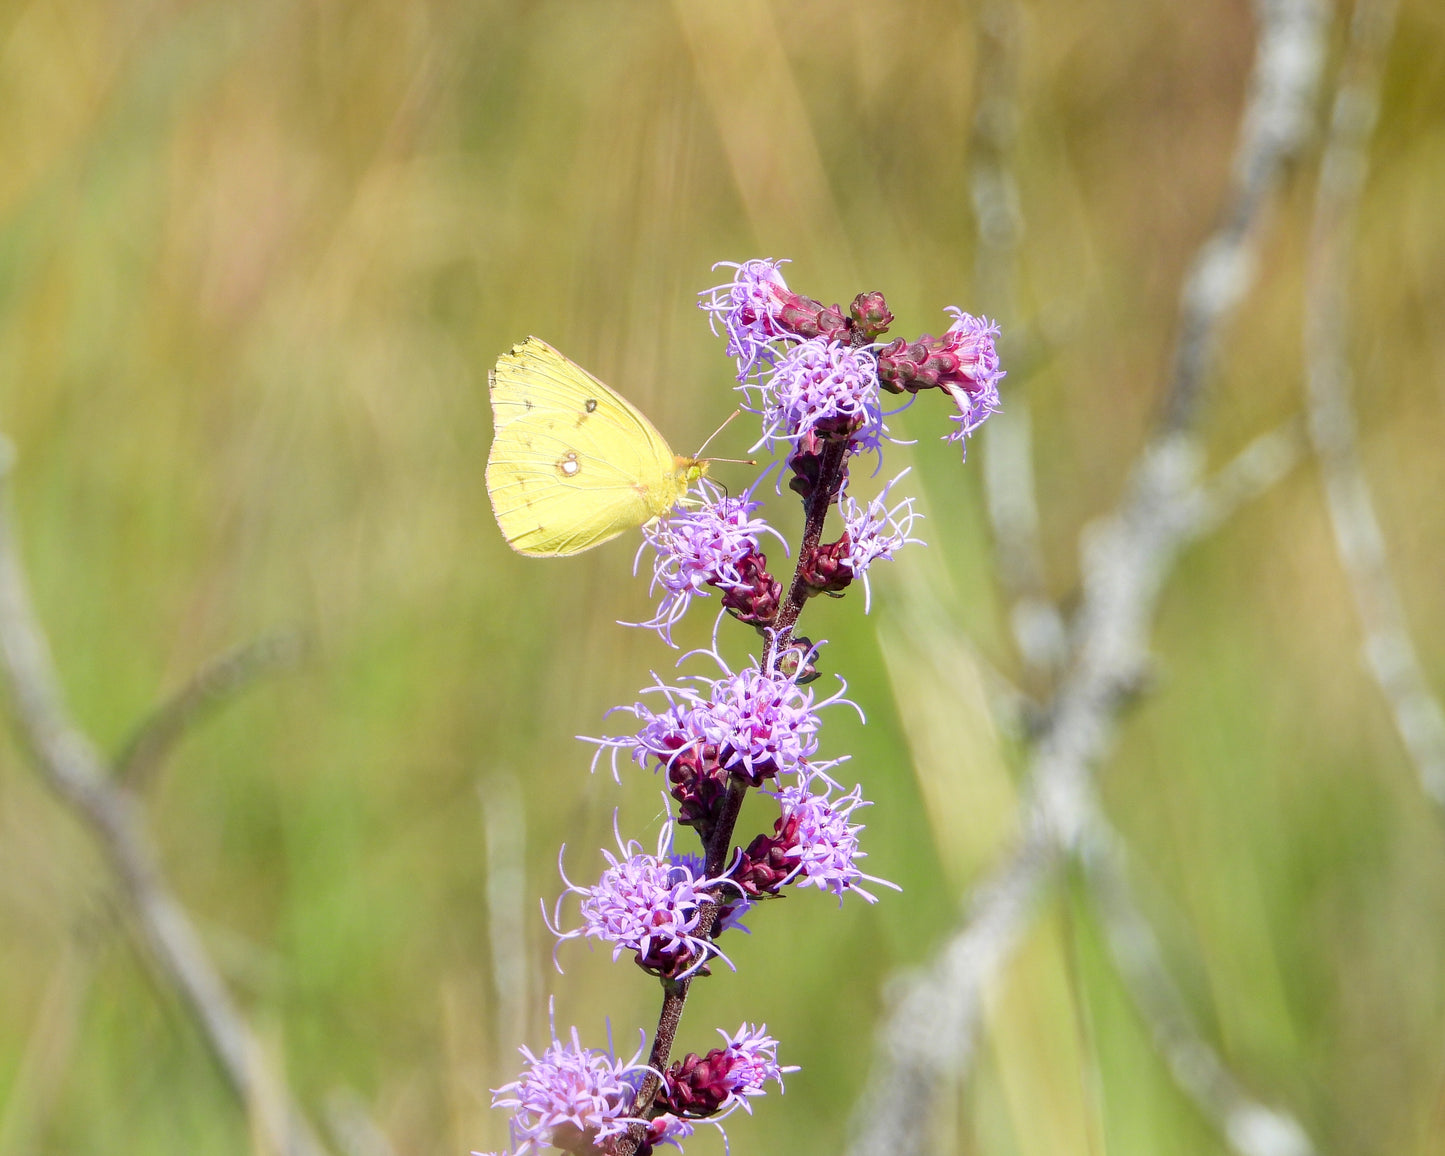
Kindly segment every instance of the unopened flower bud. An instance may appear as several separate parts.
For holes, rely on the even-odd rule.
[[[850,305],[850,313],[854,326],[854,344],[870,344],[889,328],[894,319],[881,292],[860,293]]]
[[[804,554],[800,560],[798,575],[806,586],[809,596],[824,593],[836,595],[841,594],[851,582],[854,576],[851,564],[852,540],[846,531],[836,542],[819,544]]]

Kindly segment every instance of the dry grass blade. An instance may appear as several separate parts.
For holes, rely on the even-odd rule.
[[[187,912],[169,886],[143,825],[136,797],[113,780],[96,747],[69,717],[53,667],[48,645],[30,601],[11,522],[6,485],[14,450],[0,443],[0,647],[17,730],[42,778],[94,833],[112,867],[165,985],[178,991],[228,1079],[271,1151],[288,1156],[318,1156],[323,1150],[278,1077],[266,1062],[260,1041],[237,1008]]]

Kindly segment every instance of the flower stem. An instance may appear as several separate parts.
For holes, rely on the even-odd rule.
[[[802,543],[797,555],[794,574],[787,598],[780,609],[763,656],[763,669],[768,669],[771,663],[789,644],[795,624],[808,597],[808,587],[803,577],[803,569],[809,557],[819,544],[828,511],[836,499],[844,478],[848,444],[845,439],[825,443],[818,478],[812,492],[804,501],[805,521]]]
[[[802,576],[805,562],[820,542],[828,511],[836,500],[843,483],[848,447],[846,439],[825,443],[817,482],[804,502],[805,524],[792,582],[764,648],[760,668],[768,671],[791,641],[792,634],[810,591]],[[662,979],[664,997],[649,1057],[650,1069],[633,1100],[631,1115],[639,1119],[649,1119],[663,1073],[666,1069],[693,977],[682,979]],[[712,879],[720,876],[731,854],[733,835],[748,786],[744,779],[732,777],[706,852],[705,874]],[[645,1136],[644,1126],[638,1122],[617,1138],[613,1156],[633,1156]],[[711,935],[720,904],[711,902],[703,904],[697,934],[700,939]]]

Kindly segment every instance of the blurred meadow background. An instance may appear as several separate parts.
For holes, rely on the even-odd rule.
[[[277,634],[307,639],[306,653],[191,728],[143,792],[160,858],[266,1049],[340,1152],[454,1155],[506,1143],[487,1090],[515,1077],[518,1044],[546,1044],[546,1003],[600,1046],[608,1018],[620,1051],[656,1022],[657,986],[629,965],[569,944],[557,977],[536,900],[556,897],[559,843],[574,879],[594,878],[612,823],[650,844],[662,785],[649,775],[589,775],[585,735],[675,659],[652,635],[616,625],[650,613],[626,542],[563,562],[520,559],[501,542],[482,482],[490,431],[485,371],[514,340],[538,334],[638,402],[679,450],[695,447],[734,405],[731,365],[695,304],[714,261],[786,256],[792,288],[829,302],[884,290],[903,336],[942,331],[950,303],[1003,323],[1004,404],[1032,414],[1047,588],[1067,606],[1077,585],[1079,530],[1113,503],[1161,403],[1184,268],[1220,213],[1255,40],[1248,5],[1028,1],[1019,9],[1015,175],[1024,225],[1011,300],[990,300],[976,277],[968,147],[977,101],[979,10],[965,3],[421,2],[45,2],[0,5],[0,428],[15,452],[7,493],[30,583],[73,712],[104,751],[120,751],[149,712],[217,653]],[[1293,1113],[1325,1153],[1445,1152],[1445,832],[1360,661],[1361,636],[1311,460],[1179,559],[1152,636],[1157,665],[1099,779],[1169,966],[1205,1036],[1254,1096]],[[985,436],[961,467],[936,403],[902,415],[885,470],[913,465],[930,545],[875,571],[871,616],[857,597],[812,604],[802,620],[869,719],[829,711],[823,744],[865,785],[868,869],[903,886],[874,906],[807,893],[757,911],[728,971],[695,986],[678,1052],[712,1047],[715,1028],[765,1020],[800,1073],[728,1127],[734,1154],[841,1151],[892,975],[928,961],[976,880],[1017,835],[1019,732],[989,714],[990,671],[1030,687],[1009,630],[984,505]],[[48,792],[8,730],[0,746],[0,1154],[117,1152],[234,1155],[265,1151],[176,995],[155,979],[92,835]],[[1389,54],[1350,290],[1364,460],[1428,678],[1445,691],[1445,373],[1445,6],[1404,0]],[[981,1047],[936,1150],[993,1156],[1225,1153],[1229,1145],[1176,1086],[1109,959],[1095,915],[1069,875],[988,994]],[[1199,424],[1213,464],[1302,409],[1302,272],[1320,152],[1316,135],[1269,209],[1258,282],[1228,330]],[[678,640],[704,645],[712,616],[694,609]],[[741,455],[752,439],[739,421],[716,452]],[[958,638],[931,666],[918,639]],[[792,535],[799,511],[778,499],[770,513]],[[689,1151],[722,1152],[706,1129]],[[1348,13],[1335,14],[1331,68]]]

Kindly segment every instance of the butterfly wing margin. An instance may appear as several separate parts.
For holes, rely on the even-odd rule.
[[[521,553],[539,556],[565,556],[589,549],[645,522],[680,497],[684,486],[676,477],[674,455],[659,432],[633,405],[547,344],[532,336],[503,355],[489,378],[495,433],[487,469],[487,486],[497,520],[508,543]]]

